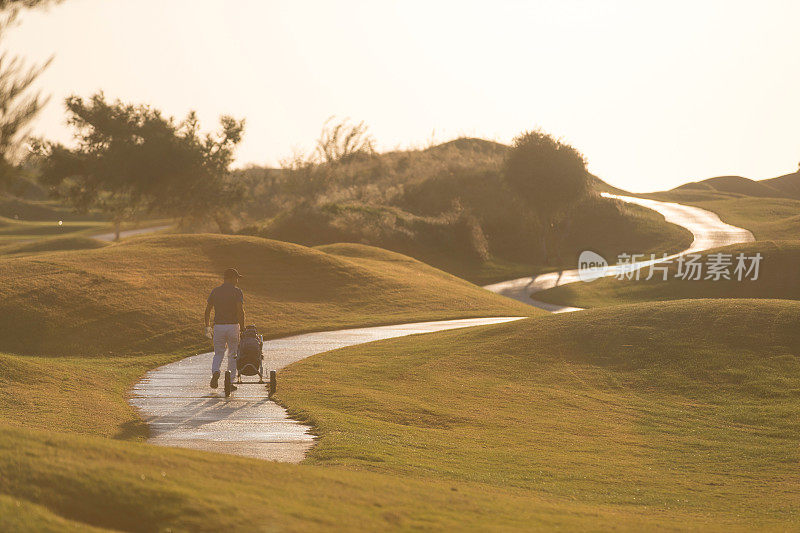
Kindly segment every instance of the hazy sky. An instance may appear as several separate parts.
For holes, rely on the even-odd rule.
[[[421,145],[466,134],[508,142],[520,131],[540,127],[572,143],[587,156],[591,171],[613,184],[633,191],[662,190],[692,180],[728,173],[763,179],[796,170],[800,155],[800,1],[513,1],[365,1],[67,0],[59,6],[26,14],[3,43],[6,48],[33,61],[56,55],[39,86],[53,97],[34,128],[38,134],[65,141],[71,136],[64,123],[63,98],[70,93],[85,96],[102,89],[109,97],[152,104],[177,117],[196,108],[205,129],[216,128],[220,113],[247,118],[245,137],[238,152],[238,165],[254,163],[274,165],[295,148],[310,149],[324,121],[332,115],[367,121],[381,149]]]

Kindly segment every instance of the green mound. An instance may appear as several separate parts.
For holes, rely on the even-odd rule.
[[[65,519],[43,506],[34,504],[27,501],[0,494],[0,528],[4,531],[31,531],[60,533],[64,532],[107,531],[103,529],[95,528],[86,524]]]
[[[432,153],[444,152],[452,150],[483,153],[504,156],[510,148],[504,144],[484,139],[467,137],[462,137],[439,144],[426,149],[425,152]]]
[[[702,191],[737,196],[783,198],[800,200],[800,172],[795,172],[774,178],[761,180],[754,180],[740,176],[723,176],[715,177],[696,182],[691,182],[677,187],[670,192]]]
[[[795,199],[800,200],[800,171],[773,178],[764,180],[759,182],[782,192],[784,196]]]
[[[517,531],[534,527],[597,528],[598,524],[617,527],[621,519],[630,527],[668,523],[633,505],[619,507],[588,505],[535,495],[523,490],[488,488],[483,484],[308,467],[138,444],[98,438],[29,430],[0,424],[0,511],[11,505],[12,514],[0,513],[0,524],[7,531],[46,531],[52,523],[56,532],[77,529],[90,532],[89,525],[120,531],[206,531],[275,529],[290,531],[317,531],[456,530],[484,528],[488,519],[496,530]],[[708,523],[707,518],[695,517],[701,523]],[[1,495],[13,492],[13,499]]]
[[[681,517],[743,527],[793,527],[800,489],[794,470],[799,454],[800,423],[793,414],[800,405],[800,303],[771,300],[697,300],[610,308],[543,317],[501,325],[390,340],[335,351],[298,362],[283,372],[284,387],[278,396],[296,415],[314,423],[320,438],[307,462],[335,469],[379,472],[434,480],[477,481],[493,488],[519,488],[539,497],[568,498],[577,505],[598,505],[598,520],[604,521],[602,507],[634,505],[647,512],[653,529],[663,519],[682,529]],[[564,526],[570,518],[567,508],[552,523]],[[615,527],[636,528],[622,517]]]
[[[44,238],[21,242],[11,242],[4,245],[0,245],[0,255],[32,254],[42,252],[91,249],[107,246],[109,243],[98,240],[90,237],[76,236],[66,236],[64,237]]]
[[[698,182],[694,182],[682,185],[676,188],[677,191],[686,190],[698,190],[713,191],[721,193],[758,197],[784,197],[783,193],[777,189],[768,185],[768,184],[740,176],[719,176]]]
[[[30,529],[83,524],[120,530],[221,530],[234,524],[277,525],[286,530],[486,529],[613,530],[712,530],[795,529],[800,490],[797,475],[800,393],[800,303],[774,300],[708,300],[636,305],[538,317],[517,322],[381,341],[321,354],[295,364],[282,372],[280,398],[297,416],[313,421],[320,438],[306,465],[291,465],[101,438],[87,424],[84,435],[75,435],[65,423],[58,432],[31,429],[4,414],[0,423],[0,510],[17,509],[15,516],[0,515],[0,527]],[[68,380],[70,361],[58,358],[48,390],[80,385],[80,380]],[[6,357],[2,372],[23,372],[40,357]],[[19,405],[18,396],[4,400],[28,411],[50,409],[45,402]],[[102,408],[102,398],[86,400]]]
[[[202,346],[202,314],[208,292],[220,282],[220,273],[229,266],[236,266],[245,276],[242,282],[249,318],[273,337],[299,332],[359,325],[478,316],[531,314],[531,310],[411,259],[384,261],[336,255],[300,246],[253,237],[206,235],[149,236],[102,248],[24,257],[0,257],[0,312],[5,326],[0,334],[0,350],[25,354],[93,355],[138,352],[162,353]],[[366,249],[365,254],[382,254]]]
[[[648,281],[649,269],[645,268],[640,271],[640,279],[621,280],[614,277],[604,278],[587,283],[578,282],[535,293],[531,298],[545,302],[578,307],[594,307],[643,302],[698,298],[745,298],[800,299],[800,241],[758,241],[754,243],[732,245],[703,252],[700,262],[707,266],[711,254],[731,254],[732,265],[729,270],[732,279],[687,280],[676,278],[678,266],[676,260],[669,265],[668,279],[664,282],[662,273],[655,272],[653,278]],[[734,272],[737,257],[740,253],[749,259],[761,253],[758,280],[746,279],[738,281]],[[706,277],[708,272],[705,266],[701,277]]]
[[[321,245],[314,248],[329,254],[345,257],[368,259],[372,259],[382,261],[397,261],[411,264],[412,263],[424,268],[424,264],[414,259],[399,253],[372,246],[349,243],[334,243],[336,244]],[[431,271],[437,270],[430,267]]]

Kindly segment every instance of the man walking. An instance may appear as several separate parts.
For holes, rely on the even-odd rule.
[[[228,369],[225,374],[225,380],[224,384],[226,397],[237,388],[231,383],[236,371],[236,359],[238,348],[240,331],[244,329],[245,316],[243,306],[243,291],[237,286],[241,276],[235,268],[227,268],[224,273],[224,280],[223,284],[213,289],[208,298],[205,313],[205,321],[206,335],[213,338],[214,354],[212,365],[212,375],[210,387],[217,389],[221,364],[227,350],[228,356]],[[210,324],[211,312],[214,308],[214,317],[213,336]]]

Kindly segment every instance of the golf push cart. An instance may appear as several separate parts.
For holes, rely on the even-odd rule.
[[[265,375],[263,349],[263,336],[259,334],[255,325],[248,325],[241,334],[238,353],[236,360],[237,369],[236,384],[265,384]],[[268,380],[268,389],[270,398],[275,393],[277,385],[277,375],[275,370],[270,370]],[[230,396],[231,392],[230,384],[233,379],[225,379],[225,397]],[[256,374],[259,378],[258,382],[252,381],[242,382],[242,376],[256,376]]]

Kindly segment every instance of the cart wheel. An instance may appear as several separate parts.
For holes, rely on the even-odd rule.
[[[224,383],[224,393],[226,398],[229,397],[232,391],[231,387],[232,383],[231,374],[230,370],[225,372]]]
[[[270,371],[269,390],[269,396],[271,396],[276,392],[277,386],[277,375],[276,371],[272,370],[274,371]]]

